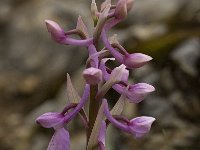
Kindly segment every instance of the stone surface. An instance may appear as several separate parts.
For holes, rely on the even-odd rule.
[[[188,40],[183,42],[180,46],[171,53],[172,60],[179,66],[182,71],[188,75],[193,77],[197,77],[198,73],[197,64],[197,62],[200,58],[200,50],[199,52],[200,46],[200,39],[198,38],[194,38],[192,39],[188,39]]]

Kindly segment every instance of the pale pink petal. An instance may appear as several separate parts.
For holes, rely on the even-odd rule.
[[[59,128],[58,130],[57,128],[48,146],[47,150],[69,150],[70,148],[70,143],[69,132],[67,130],[63,128]]]
[[[46,128],[49,128],[57,126],[57,125],[62,123],[64,117],[61,113],[53,112],[49,112],[47,113],[46,113],[38,117],[36,120],[37,123]]]

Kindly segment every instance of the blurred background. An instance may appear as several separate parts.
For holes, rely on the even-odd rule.
[[[152,84],[156,87],[156,91],[138,105],[127,105],[124,114],[130,118],[141,115],[147,115],[155,117],[157,119],[153,126],[150,134],[142,140],[135,140],[130,135],[125,134],[113,127],[109,127],[107,142],[109,143],[107,146],[109,150],[200,150],[200,0],[136,0],[133,10],[129,13],[128,18],[113,29],[110,33],[117,33],[119,40],[129,52],[141,52],[151,56],[155,59],[151,63],[139,69],[132,71],[131,76],[132,82],[144,82]],[[75,27],[78,15],[82,15],[83,19],[91,30],[92,24],[90,13],[90,0],[1,0],[0,3],[0,150],[45,150],[54,131],[50,129],[44,129],[38,126],[35,122],[35,118],[45,112],[50,111],[59,111],[63,108],[67,101],[66,94],[66,74],[70,73],[75,87],[82,95],[83,80],[81,77],[81,73],[87,58],[87,53],[86,49],[72,46],[59,45],[53,41],[47,31],[44,23],[44,19],[50,19],[58,22],[61,26],[67,30]],[[69,124],[69,128],[72,142],[71,147],[72,150],[82,150],[85,143],[85,133],[78,119]],[[99,0],[98,3],[103,2]]]

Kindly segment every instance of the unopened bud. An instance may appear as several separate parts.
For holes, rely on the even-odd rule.
[[[66,36],[63,30],[56,22],[49,20],[45,20],[45,21],[48,31],[51,35],[51,36],[56,42],[61,43],[62,43],[62,42],[66,37]]]
[[[98,12],[98,10],[95,0],[92,0],[91,7],[91,12],[93,20],[93,21],[97,21],[97,19],[96,15]]]
[[[125,19],[127,15],[127,0],[119,0],[117,3],[114,15],[115,15],[116,18],[121,19]]]
[[[99,38],[102,32],[102,30],[104,26],[104,25],[106,22],[107,18],[111,5],[106,5],[105,9],[104,9],[100,15],[95,29],[94,34],[94,41],[98,41]]]
[[[105,0],[101,5],[101,12],[105,9],[107,5],[111,5],[111,0]]]
[[[128,12],[132,9],[134,1],[135,0],[127,0],[127,10]]]
[[[83,75],[85,79],[88,84],[95,85],[101,82],[102,80],[102,71],[99,69],[91,67],[92,68],[88,68],[83,71]]]

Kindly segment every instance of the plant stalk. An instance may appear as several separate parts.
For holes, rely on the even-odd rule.
[[[87,142],[88,144],[89,140],[94,124],[97,116],[97,114],[99,110],[99,105],[100,107],[99,100],[98,102],[95,98],[98,90],[98,85],[91,85],[90,88],[90,97],[89,112],[89,127],[87,131]]]

